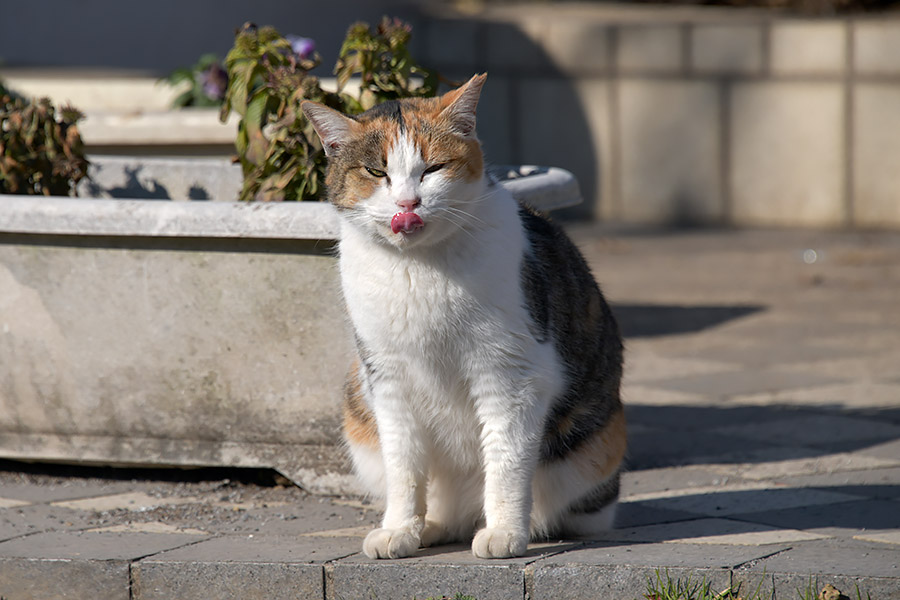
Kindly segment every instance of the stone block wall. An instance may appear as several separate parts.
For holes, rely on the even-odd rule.
[[[665,10],[621,7],[549,5],[494,9],[476,16],[441,16],[422,19],[417,56],[460,81],[477,71],[490,73],[481,107],[479,128],[490,162],[552,164],[568,169],[579,178],[586,201],[573,215],[636,224],[721,224],[743,226],[900,228],[900,19],[893,17],[798,19],[766,13],[695,8]]]

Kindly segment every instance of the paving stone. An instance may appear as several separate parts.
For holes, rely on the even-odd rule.
[[[770,31],[771,65],[772,73],[780,75],[801,75],[805,74],[824,75],[834,75],[843,72],[846,67],[846,49],[847,25],[838,22],[804,21],[781,21],[773,24]]]
[[[355,507],[335,505],[328,503],[303,502],[296,505],[289,505],[256,509],[233,511],[232,518],[214,524],[212,532],[225,534],[292,535],[314,534],[317,530],[332,530],[353,527],[366,527],[371,529],[381,517],[381,510],[367,510],[361,513],[360,509]]]
[[[696,519],[696,514],[682,511],[656,507],[640,502],[631,502],[625,501],[619,503],[616,511],[615,528],[629,528],[657,524]]]
[[[624,379],[630,384],[641,382],[647,382],[680,376],[699,375],[733,370],[733,366],[728,363],[710,360],[678,358],[647,353],[637,354],[631,350],[626,357]]]
[[[360,543],[359,539],[339,538],[301,538],[269,535],[265,536],[232,536],[216,538],[153,556],[136,563],[132,568],[136,599],[169,598],[197,599],[218,598],[253,599],[324,598],[322,564],[359,552]]]
[[[883,469],[869,469],[857,471],[833,472],[816,475],[798,476],[783,478],[778,482],[795,487],[814,487],[876,499],[891,499],[900,497],[900,468],[887,468]]]
[[[185,562],[181,563],[139,563],[133,569],[132,600],[147,600],[151,599],[168,600],[175,598],[186,600],[206,600],[214,598],[218,600],[290,600],[298,598],[324,598],[322,566],[280,562],[264,563]]]
[[[63,532],[56,531],[32,535],[7,541],[0,543],[0,558],[50,559],[63,560],[132,560],[202,540],[205,536],[177,534],[129,533]]]
[[[48,503],[65,500],[72,500],[90,497],[109,495],[120,492],[135,491],[147,484],[133,481],[100,480],[92,479],[69,478],[55,482],[43,483],[39,485],[28,483],[10,483],[4,482],[0,487],[0,496],[34,503]]]
[[[53,506],[77,510],[94,511],[98,512],[122,509],[136,511],[145,511],[162,506],[197,503],[199,499],[195,497],[177,497],[165,498],[155,497],[143,492],[125,492],[118,494],[108,495],[72,500],[54,502]]]
[[[875,469],[900,465],[900,458],[882,458],[865,456],[860,453],[842,453],[823,455],[814,452],[814,456],[792,458],[785,454],[781,460],[765,463],[738,465],[729,466],[728,469],[737,473],[742,477],[749,479],[775,479],[799,475],[830,474],[842,471],[854,471],[864,469]],[[779,448],[777,452],[787,452],[787,448]]]
[[[762,42],[762,26],[754,25],[699,25],[693,28],[691,50],[691,67],[699,71],[735,74],[760,73],[763,65]]]
[[[854,539],[865,541],[872,541],[900,546],[900,529],[891,531],[876,533],[877,532],[865,533],[854,536]]]
[[[794,573],[755,573],[749,576],[752,581],[764,580],[761,590],[764,598],[772,597],[779,598],[798,598],[798,589],[800,594],[804,594],[811,584],[818,589],[811,591],[809,597],[814,598],[824,585],[830,583],[853,598],[857,598],[856,591],[858,585],[860,592],[860,598],[868,598],[882,600],[900,600],[900,588],[898,579],[889,577],[863,577],[832,575],[822,576],[813,569],[808,573],[804,574]],[[756,585],[751,584],[742,589],[756,590]]]
[[[655,580],[656,575],[660,573],[655,566],[642,567],[607,565],[600,566],[573,564],[537,566],[531,578],[531,592],[529,596],[532,600],[583,600],[587,598],[602,600],[615,600],[637,598],[646,592],[648,580]],[[666,569],[666,574],[673,578],[691,578],[694,582],[709,581],[715,590],[725,589],[730,583],[729,571],[722,569],[691,568],[687,569],[674,567]]]
[[[882,440],[900,438],[900,427],[889,423],[884,423],[873,420],[829,415],[811,415],[807,414],[763,423],[748,423],[726,427],[718,427],[710,431],[717,434],[764,441],[775,444],[800,445],[815,447],[832,447],[839,442],[854,442],[857,447],[867,440]]]
[[[644,501],[648,506],[716,517],[720,517],[762,511],[777,511],[781,509],[822,505],[829,506],[859,498],[851,495],[806,488],[788,489],[726,489],[705,493],[701,489],[695,494]],[[754,522],[769,523],[763,520],[755,521],[751,516],[743,515],[749,520]],[[806,529],[796,523],[790,527]]]
[[[141,562],[180,562],[193,560],[207,562],[223,561],[238,562],[279,562],[322,563],[351,555],[360,551],[361,547],[359,539],[346,537],[342,538],[330,537],[326,538],[270,535],[262,536],[250,535],[217,537],[155,555]]]
[[[334,537],[345,538],[349,537],[363,539],[378,525],[371,524],[369,525],[326,530],[316,531],[300,534],[305,537],[329,538]]]
[[[848,383],[820,386],[791,390],[782,390],[752,394],[738,395],[732,399],[735,404],[760,405],[776,405],[785,404],[812,407],[841,407],[858,409],[865,408],[892,408],[897,406],[896,400],[900,395],[900,383],[880,383],[861,381]]]
[[[814,543],[798,543],[785,552],[777,554],[753,565],[752,570],[757,572],[778,573],[796,573],[801,575],[826,577],[833,575],[843,575],[859,577],[893,577],[895,582],[892,598],[900,598],[900,586],[895,586],[900,579],[900,551],[889,546],[868,544],[851,540],[826,540]],[[883,596],[872,596],[879,599]]]
[[[206,536],[210,535],[209,531],[188,527],[178,526],[168,523],[157,521],[148,521],[146,522],[132,522],[121,524],[94,528],[85,530],[86,532],[105,533],[144,533],[167,534],[180,534]]]
[[[742,370],[740,371],[722,372],[676,378],[654,382],[655,386],[679,391],[720,396],[733,396],[772,391],[781,391],[793,388],[805,388],[840,382],[838,378],[829,378],[813,374],[772,371]]]
[[[791,572],[775,572],[770,569],[763,572],[757,564],[751,564],[745,569],[733,571],[733,580],[742,583],[741,591],[754,591],[758,589],[762,598],[816,598],[826,584],[832,584],[850,598],[865,598],[895,600],[900,599],[898,579],[887,577],[861,577],[824,574],[817,569],[814,562],[807,563],[806,559],[814,561],[816,557],[804,557],[804,560],[792,563],[797,569]],[[831,551],[837,554],[841,551],[835,548]],[[855,594],[859,585],[860,595]]]
[[[56,530],[60,531],[81,529],[96,525],[96,520],[89,514],[64,508],[38,504],[4,509],[0,509],[0,540],[4,540],[45,531]]]
[[[621,490],[622,498],[627,500],[640,495],[659,493],[670,494],[682,491],[686,493],[692,488],[724,485],[730,481],[740,483],[741,479],[737,477],[729,477],[697,466],[679,466],[670,468],[627,471],[622,475]]]
[[[0,497],[0,509],[14,508],[15,507],[26,506],[31,503],[27,501],[17,500],[9,498],[4,498]]]
[[[486,561],[473,556],[468,545],[444,546],[420,551],[415,557],[394,561],[375,561],[359,555],[335,563],[327,567],[332,596],[338,598],[418,598],[450,596],[461,593],[480,598],[521,600],[525,583],[523,567],[539,558],[579,545],[567,544],[530,545],[527,557],[512,559]]]
[[[617,28],[617,66],[620,72],[628,74],[632,72],[642,73],[651,72],[677,72],[683,69],[682,53],[683,41],[683,33],[681,27],[674,25],[651,25],[647,26],[625,26]]]
[[[823,359],[842,358],[847,356],[847,346],[833,347],[809,344],[802,341],[782,344],[773,344],[773,332],[757,329],[752,332],[747,332],[743,343],[736,343],[729,340],[718,341],[698,350],[697,355],[704,358],[713,357],[724,362],[733,362],[745,367],[772,367],[776,372],[793,363],[803,363]],[[794,331],[793,335],[796,340],[804,340],[811,336],[808,332],[802,333]],[[834,371],[823,374],[829,377],[844,374],[838,371]]]
[[[864,530],[882,530],[893,529],[900,530],[900,503],[887,500],[870,500],[866,499],[830,504],[812,504],[805,506],[798,504],[782,510],[772,510],[767,507],[760,506],[765,512],[753,512],[735,515],[735,518],[778,527],[789,527],[831,536],[848,538],[859,534]]]
[[[648,406],[625,403],[629,423],[641,424],[673,431],[695,431],[712,432],[719,429],[725,429],[736,424],[744,424],[748,426],[762,427],[766,424],[792,417],[814,416],[815,412],[805,408],[794,409],[790,407],[764,407],[736,404],[716,398],[715,402],[709,402],[704,405],[682,405]]]
[[[778,369],[802,371],[828,376],[838,374],[843,377],[866,380],[873,382],[890,383],[892,379],[896,382],[898,371],[897,366],[900,362],[900,352],[885,351],[876,355],[866,355],[851,357],[842,357],[819,359],[813,361],[796,364],[784,365]]]
[[[32,558],[0,558],[0,585],[4,598],[19,600],[72,599],[76,600],[94,598],[109,600],[131,600],[128,562],[124,560],[67,560]]]
[[[606,542],[597,542],[562,554],[549,557],[534,563],[533,568],[535,572],[546,566],[562,565],[629,566],[661,568],[673,568],[729,569],[769,556],[788,546],[778,547],[756,548],[748,546],[740,546],[712,548],[708,545],[701,544],[679,543],[676,550],[668,543],[617,544]]]
[[[720,96],[717,86],[702,82],[683,82],[623,79],[618,86],[622,136],[621,155],[621,219],[632,223],[677,222],[716,222],[723,214],[719,161],[721,155],[719,127]],[[666,98],[664,105],[659,102],[660,98]]]
[[[703,518],[695,520],[612,530],[595,537],[602,541],[616,541],[628,543],[689,543],[756,546],[772,544],[786,544],[797,541],[822,539],[826,536],[790,529],[777,528],[749,522],[718,518]]]
[[[699,394],[691,394],[662,389],[645,385],[630,384],[626,382],[623,386],[622,397],[626,405],[633,406],[705,406],[714,403],[715,399]]]
[[[843,223],[844,165],[843,117],[844,103],[842,83],[747,82],[733,85],[732,90],[730,152],[731,164],[730,193],[734,222],[742,225],[795,226],[831,226]]]
[[[711,434],[698,435],[695,431],[681,431],[675,430],[662,436],[656,433],[638,433],[630,435],[627,462],[629,468],[642,469],[685,464],[696,464],[706,462],[741,462],[749,458],[753,452],[768,448],[768,445],[759,442],[742,440],[740,444],[736,444],[733,438]]]

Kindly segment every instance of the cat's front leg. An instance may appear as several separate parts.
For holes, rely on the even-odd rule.
[[[385,470],[386,493],[385,498],[386,506],[381,528],[371,531],[364,540],[363,551],[370,558],[400,558],[410,556],[420,547],[422,530],[425,522],[425,499],[426,483],[424,463],[418,424],[398,386],[389,382],[372,386],[375,396],[374,407]]]
[[[532,481],[536,467],[539,441],[538,431],[541,420],[540,409],[528,384],[513,393],[504,385],[488,384],[477,402],[479,417],[482,423],[482,447],[484,462],[484,505],[485,527],[476,533],[472,545],[472,553],[479,558],[505,558],[524,555],[529,540],[530,517],[532,502]]]

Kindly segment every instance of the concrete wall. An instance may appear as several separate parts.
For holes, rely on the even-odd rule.
[[[441,12],[441,2],[371,3],[349,0],[326,3],[261,1],[248,8],[235,2],[160,3],[99,14],[109,1],[96,0],[78,5],[96,36],[83,35],[70,51],[51,53],[25,45],[25,29],[12,24],[37,19],[39,6],[16,7],[20,14],[0,22],[0,58],[61,66],[72,65],[131,66],[162,70],[190,62],[202,51],[227,49],[234,24],[249,18],[317,38],[330,66],[348,23],[359,18],[374,20],[384,12],[399,12],[414,21],[414,56],[459,81],[478,71],[490,72],[480,110],[479,129],[489,161],[499,164],[557,165],[576,174],[586,203],[567,214],[633,224],[720,224],[742,226],[900,228],[900,25],[900,18],[891,15],[809,20],[778,16],[774,13],[703,7],[668,8],[599,4],[533,4],[493,8],[467,15]],[[161,136],[158,119],[132,111],[106,119],[105,131],[122,131],[125,142],[144,129]],[[209,123],[175,131],[191,136],[186,147],[191,155],[216,149],[197,137],[216,123],[212,114]],[[38,28],[57,44],[72,32],[56,32],[56,24],[40,22]],[[101,150],[126,151],[127,144],[104,139]],[[115,41],[127,30],[133,34],[130,45]],[[204,22],[198,30],[180,21]],[[50,2],[63,13],[76,10]],[[83,129],[99,131],[90,120]]]
[[[355,20],[375,22],[385,13],[405,12],[411,4],[422,5],[427,3],[411,0],[331,0],[324,2],[313,0],[254,0],[250,2],[238,0],[156,0],[152,2],[124,2],[116,0],[41,0],[30,2],[4,2],[3,17],[0,21],[0,64],[19,67],[86,67],[145,72],[163,76],[178,67],[193,64],[201,54],[211,52],[224,56],[233,43],[235,30],[248,21],[277,27],[282,33],[314,38],[321,54],[327,58],[326,70],[331,68],[348,26]]]
[[[429,20],[422,50],[429,61],[457,78],[484,69],[490,73],[482,113],[482,132],[490,159],[504,162],[554,164],[576,174],[588,201],[575,214],[629,223],[656,224],[729,224],[743,226],[900,227],[900,19],[893,16],[809,20],[777,17],[770,13],[708,9],[647,9],[550,5],[518,10],[493,10],[476,18],[448,17]]]

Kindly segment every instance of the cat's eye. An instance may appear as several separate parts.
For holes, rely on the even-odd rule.
[[[365,170],[372,176],[378,178],[382,178],[387,176],[386,172],[376,169],[368,167],[365,167]]]
[[[445,167],[447,163],[439,163],[430,166],[424,170],[424,176],[438,171]]]

